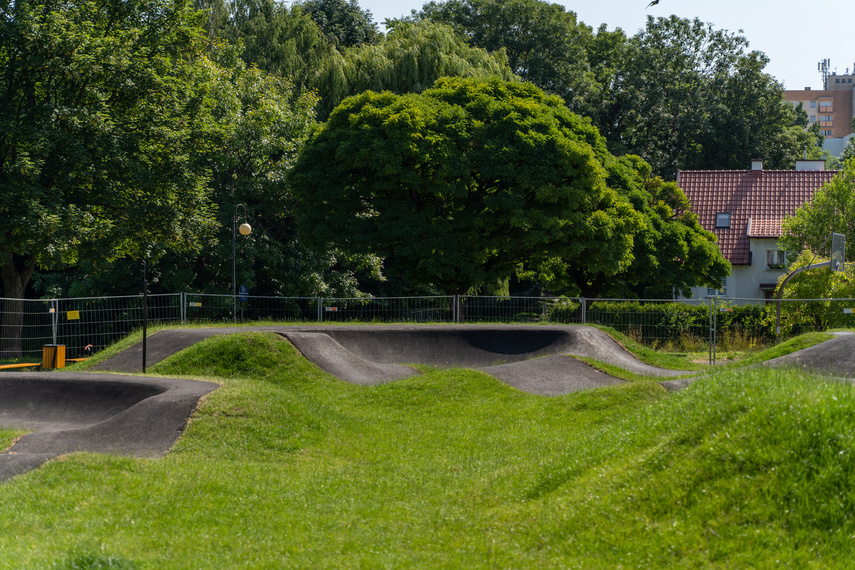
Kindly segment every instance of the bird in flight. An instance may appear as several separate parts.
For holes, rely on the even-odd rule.
[[[648,4],[647,8],[649,8],[651,6],[656,5],[658,4],[660,0],[653,0]]]

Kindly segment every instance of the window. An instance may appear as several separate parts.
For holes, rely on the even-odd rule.
[[[810,101],[810,108],[816,108],[816,101]]]
[[[766,270],[782,270],[786,268],[787,264],[786,253],[784,250],[776,249],[766,249]]]
[[[716,217],[715,228],[730,228],[731,214],[729,213],[717,213]]]
[[[830,130],[821,130],[821,134],[828,137],[832,136],[832,131]]]
[[[819,102],[819,106],[820,108],[825,107],[832,107],[833,105],[833,101],[831,100],[820,100]]]
[[[816,122],[817,118],[817,116],[815,115],[810,115],[809,119],[810,121],[810,123],[812,123]]]
[[[726,278],[723,278],[721,283],[720,288],[716,289],[715,287],[707,287],[707,297],[723,297],[727,295],[726,282],[727,282]]]

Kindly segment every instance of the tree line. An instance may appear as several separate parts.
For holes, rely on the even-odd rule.
[[[243,203],[254,231],[237,242],[238,281],[258,295],[384,295],[475,290],[638,295],[667,292],[717,280],[729,270],[708,233],[700,229],[674,179],[677,169],[742,168],[754,157],[773,167],[788,167],[808,149],[815,152],[818,133],[806,129],[807,116],[783,102],[782,86],[762,70],[768,60],[742,37],[696,21],[652,17],[638,34],[589,28],[561,6],[538,0],[451,0],[429,3],[407,18],[387,22],[385,34],[355,0],[304,0],[290,5],[269,0],[113,0],[88,1],[0,0],[0,269],[4,298],[138,294],[142,260],[148,263],[153,291],[231,291],[231,221]],[[16,327],[11,304],[4,312],[4,327]]]

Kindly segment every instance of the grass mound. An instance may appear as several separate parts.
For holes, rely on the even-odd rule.
[[[85,454],[70,456],[0,485],[0,568],[43,567],[78,559],[94,545],[119,562],[132,561],[138,568],[553,567],[848,567],[855,551],[855,442],[853,438],[855,388],[781,370],[724,371],[696,381],[684,391],[668,395],[656,382],[641,381],[553,398],[522,393],[479,371],[425,369],[422,375],[378,387],[351,386],[322,373],[277,335],[247,333],[212,338],[155,366],[152,372],[214,378],[223,386],[206,397],[179,443],[166,458],[154,461]]]

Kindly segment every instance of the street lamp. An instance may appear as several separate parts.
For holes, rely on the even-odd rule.
[[[246,208],[244,204],[238,204],[235,209],[235,212],[233,218],[233,237],[232,242],[233,264],[233,278],[232,282],[233,304],[233,320],[236,321],[236,304],[237,294],[236,271],[236,235],[239,230],[241,235],[246,236],[250,234],[252,228],[246,221]],[[244,222],[238,227],[237,225],[238,215],[238,210],[242,208],[243,210],[243,218]]]

